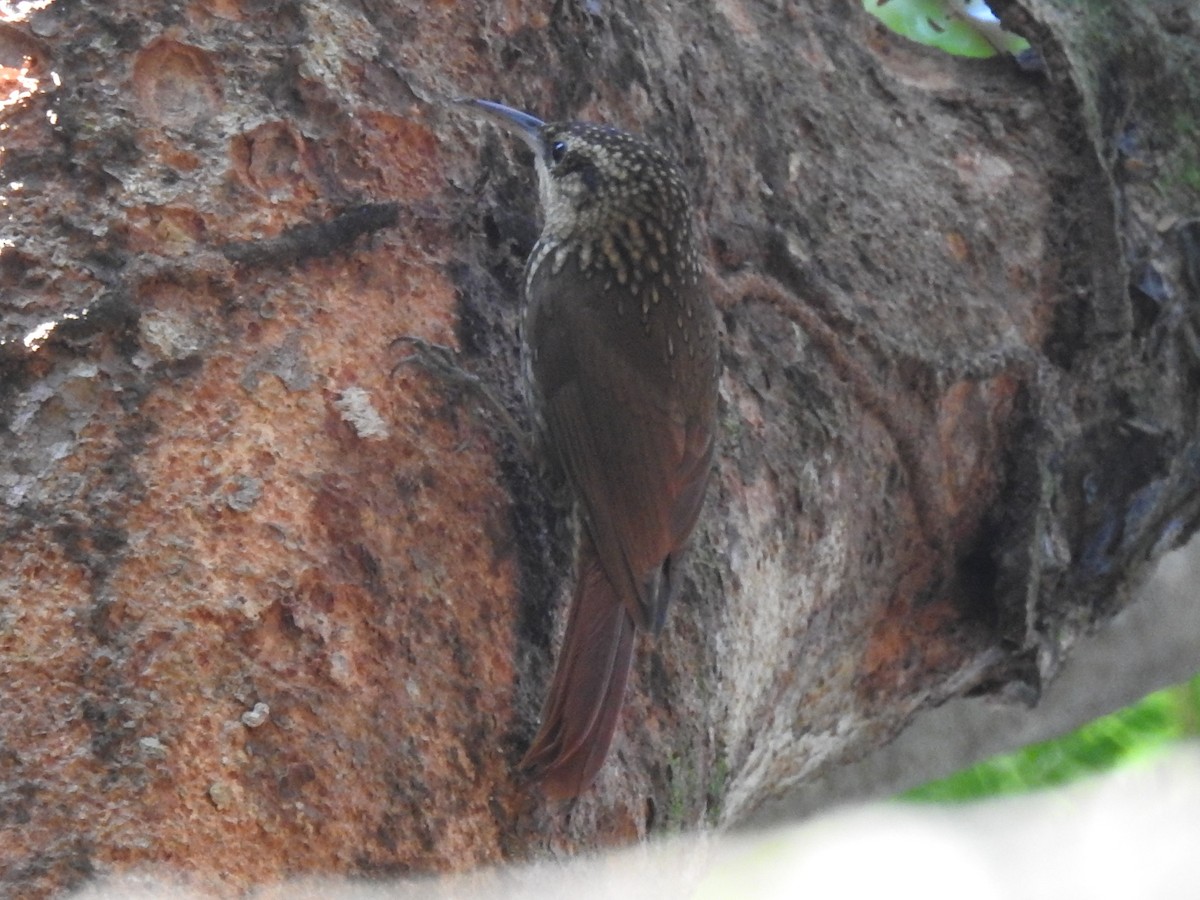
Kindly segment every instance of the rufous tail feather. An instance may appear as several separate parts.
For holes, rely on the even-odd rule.
[[[585,538],[581,551],[576,587],[553,681],[543,711],[541,727],[521,763],[547,796],[558,799],[576,797],[589,786],[604,763],[618,720],[633,652],[635,623],[602,568],[590,539]]]

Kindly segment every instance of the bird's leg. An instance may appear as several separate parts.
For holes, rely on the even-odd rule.
[[[527,430],[521,426],[489,384],[476,374],[469,371],[460,364],[457,353],[451,348],[414,335],[401,335],[391,342],[392,347],[403,344],[411,348],[411,352],[396,362],[392,369],[393,376],[400,367],[413,363],[419,364],[437,378],[477,397],[500,425],[510,436],[527,463],[535,467],[539,456],[536,451],[535,442]],[[477,413],[480,407],[473,407]]]

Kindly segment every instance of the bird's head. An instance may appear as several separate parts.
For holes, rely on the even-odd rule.
[[[658,150],[639,138],[613,127],[579,122],[546,122],[526,113],[488,100],[462,101],[523,140],[534,154],[541,203],[545,219],[544,234],[567,237],[574,234],[603,232],[632,218],[648,224],[657,222],[668,231],[678,228],[689,212],[687,192],[675,166]]]

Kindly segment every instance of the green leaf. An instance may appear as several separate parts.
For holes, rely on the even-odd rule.
[[[1015,54],[1029,47],[1028,41],[1001,28],[985,3],[977,0],[863,0],[864,9],[879,19],[890,29],[914,41],[938,48],[954,55],[981,58],[990,57],[1001,51]]]
[[[1200,734],[1200,673],[1188,682],[1151,694],[1135,705],[1096,720],[1061,738],[1029,746],[1013,753],[998,756],[944,779],[927,784],[900,795],[901,800],[920,802],[959,802],[1000,795],[1023,793],[1068,783],[1089,775],[1141,760],[1182,739]]]

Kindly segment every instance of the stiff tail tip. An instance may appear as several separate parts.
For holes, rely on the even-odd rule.
[[[634,647],[635,624],[601,568],[593,552],[585,552],[553,681],[543,711],[541,728],[519,766],[549,799],[569,799],[579,795],[590,786],[604,763],[618,721]]]

